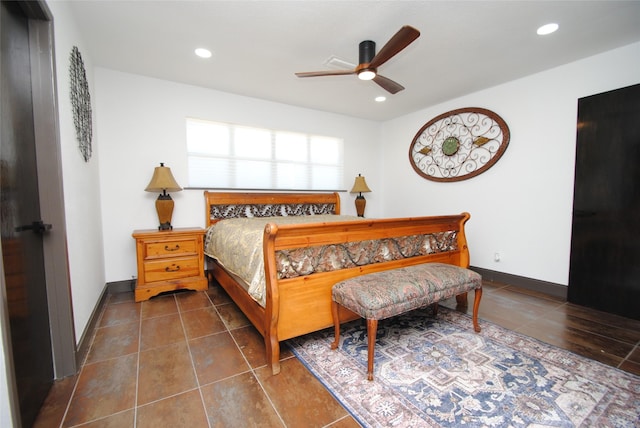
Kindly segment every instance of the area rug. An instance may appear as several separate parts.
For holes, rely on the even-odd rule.
[[[436,318],[432,317],[429,309],[416,311],[379,322],[373,382],[366,381],[367,353],[366,324],[360,320],[343,325],[339,350],[329,349],[334,337],[332,328],[287,341],[295,354],[343,405],[362,426],[369,427],[640,427],[640,377],[619,370],[481,320],[482,333],[473,333],[471,317],[441,306]]]

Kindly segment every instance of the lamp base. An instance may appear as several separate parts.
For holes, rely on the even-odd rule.
[[[355,202],[356,210],[358,218],[359,217],[364,217],[364,213],[366,204],[366,201],[364,197],[360,195],[356,197]]]
[[[160,194],[156,202],[156,208],[158,216],[159,221],[159,225],[158,230],[172,230],[173,228],[171,224],[172,213],[174,208],[174,202],[171,197],[167,194]]]
[[[171,224],[169,223],[163,223],[158,226],[158,230],[172,230],[173,228]]]

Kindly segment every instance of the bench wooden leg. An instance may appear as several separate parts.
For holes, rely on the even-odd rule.
[[[332,301],[332,316],[334,324],[334,328],[335,334],[334,341],[331,345],[331,349],[335,350],[339,347],[340,332],[339,309],[339,305],[336,301]]]
[[[376,336],[377,334],[378,320],[374,319],[367,319],[367,326],[368,348],[368,364],[367,379],[371,382],[373,379],[374,356],[375,350]]]
[[[482,288],[477,288],[476,290],[475,288],[474,302],[472,320],[473,318],[473,323],[475,332],[479,332],[482,330],[481,329],[478,322],[478,313],[480,302],[482,295]]]
[[[456,296],[456,298],[457,306],[461,308],[466,308],[468,305],[468,301],[467,294],[466,292]]]

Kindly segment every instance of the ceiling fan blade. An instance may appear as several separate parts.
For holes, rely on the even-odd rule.
[[[390,79],[380,75],[376,75],[373,80],[376,83],[384,89],[392,94],[394,94],[406,88],[396,82]]]
[[[420,36],[420,32],[416,29],[410,26],[403,26],[382,48],[372,60],[369,65],[369,68],[377,68],[386,62],[409,45]]]
[[[325,76],[344,75],[348,75],[355,74],[355,70],[326,70],[328,71],[306,72],[297,72],[294,74],[298,77],[312,77]]]

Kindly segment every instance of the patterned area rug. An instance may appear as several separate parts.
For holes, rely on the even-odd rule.
[[[428,308],[379,322],[373,383],[366,380],[367,352],[366,324],[361,320],[343,325],[340,348],[332,352],[333,328],[287,341],[299,358],[364,427],[640,427],[640,377],[610,367],[481,320],[482,333],[473,333],[471,317],[441,306],[437,318],[433,319]]]

